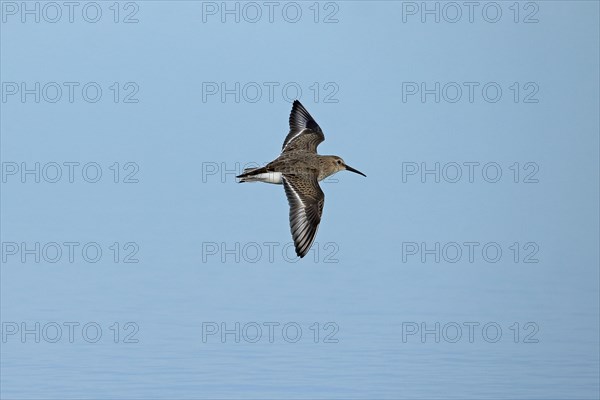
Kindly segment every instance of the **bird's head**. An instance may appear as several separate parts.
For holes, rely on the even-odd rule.
[[[324,175],[321,179],[323,179],[340,171],[347,170],[361,175],[366,177],[366,175],[359,171],[349,166],[345,162],[341,157],[337,156],[324,156],[325,165],[323,166],[326,167],[321,170],[325,172]]]

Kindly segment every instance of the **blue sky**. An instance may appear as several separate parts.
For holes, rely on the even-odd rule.
[[[3,395],[14,398],[99,396],[104,398],[176,395],[189,398],[276,397],[545,397],[566,394],[582,398],[598,397],[598,353],[599,49],[597,1],[477,2],[472,9],[462,3],[367,1],[320,2],[234,3],[177,1],[82,3],[74,8],[37,3],[3,2],[1,34],[2,284],[3,335],[15,325],[98,321],[106,339],[94,347],[81,340],[56,346],[10,334],[2,344]],[[293,257],[286,199],[281,186],[259,184],[237,185],[233,176],[245,166],[265,163],[277,157],[286,134],[291,103],[297,96],[326,133],[319,153],[339,155],[369,177],[342,172],[321,183],[327,200],[313,252],[299,262]],[[308,333],[313,322],[338,324],[340,343],[333,345],[202,342],[203,322],[245,323],[256,321],[298,322]],[[495,347],[484,341],[449,343],[398,343],[405,322],[428,323],[498,322],[507,341]],[[137,344],[114,345],[107,338],[113,324],[134,321],[139,329]],[[539,343],[511,347],[510,325],[537,323]],[[434,371],[436,386],[424,384]],[[69,385],[60,380],[67,372],[73,377]],[[116,367],[112,361],[118,355],[126,362]],[[43,373],[54,367],[56,378]]]

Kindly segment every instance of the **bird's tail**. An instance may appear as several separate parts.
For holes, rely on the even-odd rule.
[[[266,168],[264,167],[258,167],[256,168],[247,168],[243,170],[242,174],[241,174],[235,177],[239,179],[240,179],[239,183],[247,182],[251,182],[262,181],[262,180],[259,176],[255,176],[265,172],[266,172]]]
[[[245,169],[243,173],[237,176],[238,179],[240,179],[239,183],[248,182],[261,182],[273,184],[283,184],[283,174],[272,170],[268,170],[267,167],[261,167],[259,168],[249,168]]]

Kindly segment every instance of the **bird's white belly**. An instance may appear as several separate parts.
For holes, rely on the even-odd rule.
[[[280,172],[267,172],[269,173],[264,173],[253,176],[253,178],[257,178],[257,180],[262,182],[274,184],[282,184],[282,173]]]

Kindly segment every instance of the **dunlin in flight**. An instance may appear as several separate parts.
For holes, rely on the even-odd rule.
[[[324,194],[320,187],[318,182],[342,170],[347,170],[365,176],[363,173],[347,165],[341,157],[330,155],[323,156],[317,154],[317,146],[325,140],[323,132],[317,123],[297,99],[293,104],[289,120],[290,130],[283,143],[281,155],[276,159],[263,167],[245,169],[241,175],[237,176],[241,182],[262,182],[276,184],[283,184],[290,208],[289,218],[291,231],[295,246],[296,254],[302,258],[307,254],[315,238],[322,214],[324,203]]]

